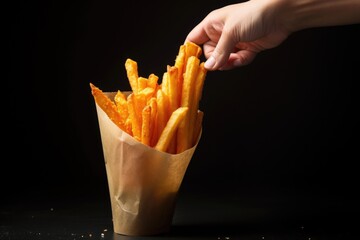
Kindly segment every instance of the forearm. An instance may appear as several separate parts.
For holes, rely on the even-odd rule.
[[[360,0],[272,0],[270,4],[274,4],[276,10],[279,15],[279,19],[288,30],[292,32],[307,28],[353,24],[360,23]]]

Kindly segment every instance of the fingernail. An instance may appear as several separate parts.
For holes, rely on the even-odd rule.
[[[212,69],[214,66],[216,62],[214,57],[212,56],[210,56],[209,60],[208,58],[204,65],[205,68],[208,69]]]

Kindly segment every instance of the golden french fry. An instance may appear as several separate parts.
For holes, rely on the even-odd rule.
[[[154,93],[154,89],[150,88],[151,87],[146,87],[146,88],[136,93],[134,93],[134,100],[135,114],[137,117],[138,123],[140,127],[142,124],[142,113],[143,109],[147,106],[148,102],[148,101],[152,96]]]
[[[118,101],[118,100],[123,99],[121,100],[126,100],[126,95],[122,92],[119,90],[118,90],[114,98],[116,104]]]
[[[159,137],[165,126],[168,119],[167,116],[167,105],[165,97],[163,92],[160,88],[157,92],[157,97],[156,95],[157,101],[158,110],[157,112],[156,131],[156,135]]]
[[[126,132],[132,136],[133,136],[132,127],[132,122],[130,117],[129,115],[125,122],[125,124]]]
[[[179,70],[179,72],[183,72],[184,65],[185,61],[185,47],[186,49],[185,45],[181,45],[179,49],[178,55],[176,57],[175,61],[175,65]]]
[[[150,87],[154,89],[156,92],[156,90],[158,86],[158,76],[154,74],[150,74],[148,78],[148,87]]]
[[[206,77],[207,71],[204,66],[204,62],[202,62],[199,67],[197,77],[195,83],[194,100],[195,103],[197,103],[197,108],[199,107],[198,104],[202,96],[204,82]]]
[[[117,109],[120,114],[122,122],[124,122],[125,124],[127,117],[128,119],[129,112],[128,114],[128,109],[126,97],[120,90],[118,90],[114,98],[115,103],[117,107]]]
[[[192,103],[194,96],[194,88],[197,75],[199,67],[200,60],[196,57],[195,56],[191,56],[188,60],[188,61],[184,75],[184,79],[182,92],[181,99],[181,103],[180,103],[182,107],[190,107],[190,106],[193,102]]]
[[[192,56],[194,56],[198,58],[199,58],[202,53],[202,51],[201,47],[196,44],[192,42],[186,42],[185,45],[186,56],[185,59],[187,59]]]
[[[143,77],[138,77],[138,85],[137,92],[139,92],[146,88],[147,86],[148,88],[148,79]]]
[[[127,99],[128,105],[129,117],[131,121],[131,124],[133,136],[136,140],[141,141],[141,122],[139,118],[142,115],[138,115],[136,110],[135,101],[135,95],[136,94],[132,93],[128,95]]]
[[[179,125],[184,118],[189,108],[185,107],[180,107],[174,111],[170,117],[169,120],[166,125],[160,136],[155,148],[156,149],[160,151],[167,151],[167,149]]]
[[[180,106],[179,99],[179,95],[180,93],[178,89],[178,71],[177,67],[173,66],[167,66],[168,86],[168,90],[169,102],[170,110],[171,112],[175,110]]]
[[[127,75],[132,91],[136,93],[138,89],[138,67],[137,62],[133,60],[128,58],[125,63],[125,70],[126,68]]]
[[[134,102],[135,112],[136,116],[138,116],[140,127],[142,119],[141,117],[143,108],[146,106],[147,98],[146,100],[146,95],[143,93],[134,93]]]
[[[189,112],[190,123],[188,124],[191,126],[196,126],[197,116],[198,115],[199,103],[200,100],[203,87],[205,78],[207,72],[204,66],[204,62],[200,64],[197,74],[194,86],[194,94],[193,103],[192,105],[194,106]],[[190,138],[196,138],[197,140],[197,134],[199,134],[195,132],[195,127],[191,127],[190,131],[189,132]]]
[[[186,114],[185,118],[181,123],[178,128],[177,137],[177,154],[191,147],[193,135],[193,128],[190,124],[191,113],[196,107],[194,104],[194,92],[195,82],[197,75],[199,67],[200,60],[195,56],[191,56],[188,60],[185,73],[184,74],[183,86],[181,100],[181,107],[188,107],[189,109],[188,113]]]
[[[150,120],[150,135],[151,133],[150,140],[150,146],[153,147],[156,143],[158,139],[158,137],[156,134],[157,118],[157,114],[158,110],[157,101],[156,97],[152,97],[149,101],[149,106],[151,107]]]
[[[137,95],[142,95],[143,100],[145,100],[145,105],[154,95],[155,91],[156,90],[150,87],[147,87],[143,89],[136,94]]]
[[[201,47],[191,42],[186,42],[185,45],[185,55],[184,68],[186,68],[187,62],[188,61],[190,57],[194,56],[198,59],[202,52]]]
[[[146,145],[150,146],[150,139],[151,135],[150,131],[151,117],[151,107],[148,105],[144,107],[142,111],[142,123],[141,138],[141,142]]]
[[[90,82],[90,86],[92,94],[95,100],[95,101],[98,105],[108,116],[119,128],[125,131],[126,131],[125,123],[122,118],[120,114],[117,110],[117,108],[114,102],[107,96],[97,87],[91,83]]]
[[[166,72],[163,74],[161,86],[161,90],[164,92],[162,93],[168,96],[169,94],[169,79],[168,72]]]
[[[185,45],[181,45],[179,49],[178,55],[176,56],[175,63],[175,67],[179,68],[178,69],[178,91],[181,93],[182,92],[183,78],[184,69],[185,63]],[[180,94],[179,93],[179,98],[178,100],[180,104],[180,102],[181,94]]]

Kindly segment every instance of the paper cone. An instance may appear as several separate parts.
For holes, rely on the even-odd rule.
[[[96,104],[97,113],[103,150],[111,203],[113,224],[114,232],[119,234],[136,236],[145,235],[153,235],[168,232],[171,226],[173,215],[175,209],[177,194],[189,163],[195,150],[196,146],[179,154],[170,154],[158,151],[137,141],[131,136],[117,127],[109,118],[103,110]]]

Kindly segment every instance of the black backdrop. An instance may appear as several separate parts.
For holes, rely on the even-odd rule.
[[[90,81],[105,91],[129,89],[124,66],[126,58],[130,57],[138,62],[140,75],[145,76],[151,73],[161,76],[167,65],[173,63],[176,55],[188,32],[210,11],[236,1],[147,1],[141,4],[136,1],[16,1],[6,8],[6,22],[10,27],[10,33],[3,37],[8,41],[5,50],[9,53],[4,84],[2,88],[3,107],[2,180],[2,202],[29,202],[96,198],[107,199],[107,183],[95,106],[89,87]],[[183,181],[181,192],[188,193],[209,194],[215,198],[224,194],[243,196],[276,195],[320,196],[325,199],[335,199],[337,206],[346,207],[356,203],[356,190],[359,180],[357,166],[358,158],[358,83],[360,78],[359,67],[359,25],[304,30],[295,33],[279,47],[261,53],[251,65],[230,71],[208,72],[200,108],[204,111],[203,135]]]

